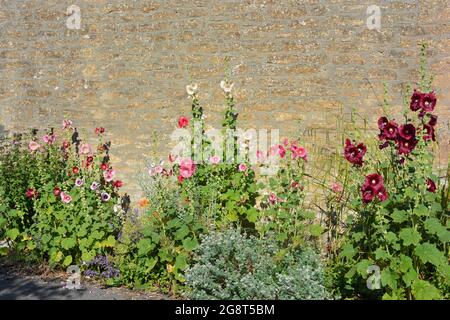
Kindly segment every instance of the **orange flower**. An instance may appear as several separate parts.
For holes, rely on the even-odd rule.
[[[149,201],[147,198],[143,198],[139,200],[138,203],[139,207],[144,208],[148,206],[150,202]]]

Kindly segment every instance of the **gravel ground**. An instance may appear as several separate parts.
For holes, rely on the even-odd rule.
[[[20,264],[10,262],[2,259],[0,262],[0,300],[164,300],[170,298],[161,294],[144,291],[137,291],[119,287],[105,287],[100,284],[93,281],[81,281],[81,289],[65,289],[67,274],[52,272],[45,266],[24,266]]]

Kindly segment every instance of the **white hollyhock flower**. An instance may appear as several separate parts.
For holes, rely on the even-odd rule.
[[[233,82],[230,82],[223,80],[220,82],[220,86],[225,93],[231,93],[231,92],[233,88],[234,84]]]
[[[188,94],[188,95],[192,96],[197,93],[198,89],[198,84],[196,83],[192,84],[186,86],[186,91]]]

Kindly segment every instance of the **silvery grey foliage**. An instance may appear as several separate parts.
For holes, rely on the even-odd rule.
[[[194,262],[185,274],[186,282],[190,289],[186,294],[191,299],[324,299],[331,298],[325,288],[323,270],[318,257],[311,249],[298,250],[292,253],[286,253],[281,259],[277,254],[280,250],[274,241],[267,239],[260,239],[242,234],[240,230],[231,229],[221,232],[217,231],[205,236],[195,253]]]

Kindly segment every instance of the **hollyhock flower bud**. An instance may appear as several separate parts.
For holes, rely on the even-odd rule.
[[[304,187],[298,182],[296,181],[291,182],[291,186],[290,184],[291,189],[297,189],[303,191]]]
[[[35,197],[36,193],[36,191],[34,189],[30,188],[28,190],[27,188],[26,194],[25,192],[26,197],[30,199],[34,197]]]
[[[61,191],[62,190],[58,187],[55,187],[53,190],[54,197],[55,195],[56,197],[60,195]]]
[[[421,101],[422,103],[422,96],[424,95],[417,90],[414,90],[414,92],[411,97],[410,108],[412,111],[416,111],[422,108]]]
[[[422,99],[422,110],[425,112],[431,112],[434,110],[436,103],[437,100],[434,92],[429,93],[423,94]]]
[[[263,159],[264,157],[264,155],[262,151],[258,150],[257,149],[256,155],[257,159]]]
[[[65,149],[69,148],[70,144],[68,141],[64,141],[62,145],[62,148]]]
[[[178,128],[184,128],[188,126],[189,125],[189,121],[187,117],[183,116],[181,116],[178,121]]]
[[[179,175],[177,178],[179,183],[181,184],[182,183],[184,179],[183,176]]]
[[[432,193],[436,192],[437,187],[436,186],[435,182],[432,179],[428,178],[427,181],[427,190],[430,192],[434,192]]]
[[[398,132],[399,136],[406,140],[410,140],[415,139],[416,131],[416,129],[413,124],[404,124],[399,127]]]
[[[435,115],[430,115],[430,119],[428,123],[428,125],[432,126],[432,127],[436,126],[437,122],[437,118],[439,118]]]
[[[383,142],[383,143],[379,145],[379,149],[381,150],[389,146],[389,142],[387,141]]]
[[[269,199],[269,203],[273,205],[277,203],[278,199],[278,197],[273,193],[272,192],[269,196],[268,201]]]
[[[169,154],[168,159],[169,157],[169,162],[173,163],[174,161],[175,163],[176,158],[177,157],[171,154]]]

